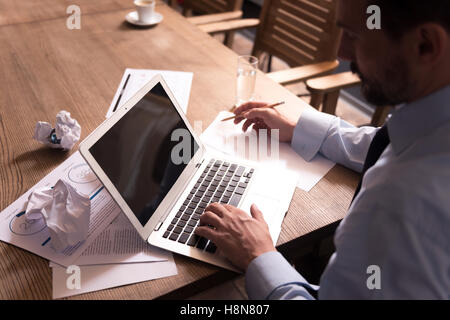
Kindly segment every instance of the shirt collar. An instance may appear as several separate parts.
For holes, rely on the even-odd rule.
[[[423,98],[413,102],[396,107],[387,123],[389,136],[394,152],[398,155],[419,138],[430,133],[435,129],[450,121],[450,85],[449,85]]]

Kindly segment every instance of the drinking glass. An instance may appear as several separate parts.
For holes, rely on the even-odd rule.
[[[254,95],[256,78],[256,71],[258,67],[258,58],[253,56],[245,55],[238,57],[237,77],[236,98],[236,106],[238,106],[254,99]]]

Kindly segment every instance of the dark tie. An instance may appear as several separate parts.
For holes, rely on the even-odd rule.
[[[377,161],[390,142],[387,127],[386,123],[382,128],[378,130],[371,143],[369,147],[367,155],[364,164],[361,178],[354,195],[352,201],[356,198],[361,188],[362,181],[367,170],[371,168]]]

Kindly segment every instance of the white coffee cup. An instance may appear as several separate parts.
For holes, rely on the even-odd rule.
[[[152,18],[154,14],[155,8],[155,4],[156,0],[135,0],[134,2],[138,16],[139,21],[142,22],[149,22]]]

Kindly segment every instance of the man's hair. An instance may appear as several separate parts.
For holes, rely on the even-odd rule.
[[[381,11],[381,27],[390,35],[395,38],[398,38],[404,35],[404,33],[423,23],[432,22],[440,24],[450,33],[450,0],[367,0],[368,5],[374,4],[379,6]]]

